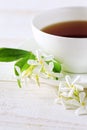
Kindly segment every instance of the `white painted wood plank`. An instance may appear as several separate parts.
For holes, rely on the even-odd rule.
[[[67,111],[62,108],[62,106],[55,104],[54,105],[54,100],[56,97],[56,88],[54,88],[51,86],[45,85],[41,85],[41,88],[37,88],[35,84],[31,83],[30,83],[28,87],[25,87],[21,89],[17,87],[17,86],[16,82],[0,82],[0,130],[23,130],[27,129],[34,130],[58,130],[56,129],[61,130],[86,130],[87,128],[87,118],[86,116],[78,117],[74,115],[73,111]]]

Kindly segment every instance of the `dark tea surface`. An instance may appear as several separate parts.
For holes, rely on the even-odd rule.
[[[43,28],[42,27],[42,31],[47,33],[59,36],[67,37],[76,38],[87,38],[87,21],[69,21],[67,22],[63,22],[50,25]]]

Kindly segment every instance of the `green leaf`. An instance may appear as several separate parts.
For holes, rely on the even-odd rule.
[[[31,52],[29,52],[29,55],[25,56],[27,57],[22,58],[16,62],[14,66],[15,74],[18,75],[18,73],[15,68],[15,66],[18,66],[20,68],[21,72],[22,72],[28,68],[29,66],[30,65],[26,62],[30,59],[34,59],[32,60],[36,59],[36,56]]]
[[[27,56],[20,59],[15,63],[14,68],[14,69],[16,76],[20,76],[21,75],[17,72],[16,67],[17,65],[19,67],[21,72],[22,72],[28,68],[30,65],[26,62],[30,59],[36,59],[36,56],[31,52],[30,51],[28,56],[27,54]],[[22,79],[18,79],[17,82],[19,87],[21,88],[22,87],[21,80]]]
[[[47,65],[48,64],[51,62],[53,62],[54,65],[53,72],[58,73],[62,72],[61,71],[61,66],[60,62],[56,61],[58,60],[52,59],[54,60],[46,61]]]
[[[60,62],[56,61],[58,60],[53,60],[54,66],[53,71],[57,73],[61,71],[61,66]]]
[[[26,56],[26,55],[30,55],[28,54],[32,53],[24,50],[19,49],[7,48],[0,48],[0,62],[10,62],[15,61]]]
[[[29,58],[30,57],[26,57],[19,60],[19,61],[15,63],[15,66],[18,66],[21,70],[21,72],[28,68],[29,66],[27,63],[27,62]]]

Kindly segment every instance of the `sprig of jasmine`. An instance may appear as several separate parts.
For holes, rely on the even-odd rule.
[[[80,76],[77,76],[73,81],[69,75],[67,75],[66,74],[65,79],[64,81],[60,81],[60,83],[58,89],[58,97],[55,101],[57,102],[55,103],[59,103],[63,105],[65,109],[74,109],[76,114],[78,115],[82,115],[87,114],[87,94],[85,90],[84,86],[80,85],[79,82]]]
[[[51,55],[46,54],[44,53],[40,50],[36,50],[35,52],[18,49],[10,48],[0,48],[0,62],[14,62],[14,71],[17,78],[17,80],[19,87],[22,87],[22,81],[27,79],[31,79],[35,80],[39,87],[40,85],[40,78],[49,79],[56,81],[56,86],[58,86],[58,93],[56,101],[56,103],[62,104],[63,105],[65,109],[74,109],[76,114],[78,115],[87,114],[87,93],[85,90],[86,88],[79,83],[80,78],[79,74],[74,80],[68,75],[65,75],[64,80],[63,79],[61,80],[62,75],[62,71],[61,64]]]
[[[11,62],[15,61],[14,68],[15,74],[17,78],[17,80],[19,87],[22,87],[22,80],[23,80],[27,79],[25,78],[34,79],[37,83],[39,86],[40,84],[39,78],[41,77],[42,78],[51,78],[55,80],[55,79],[57,80],[60,76],[61,69],[61,65],[58,61],[54,59],[54,57],[50,55],[46,55],[46,54],[39,50],[34,52],[18,49],[10,48],[0,48],[0,62]]]

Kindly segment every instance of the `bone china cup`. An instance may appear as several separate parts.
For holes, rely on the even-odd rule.
[[[34,17],[32,21],[32,29],[34,36],[35,39],[39,46],[46,52],[50,54],[54,55],[54,57],[62,63],[63,70],[67,72],[78,73],[87,73],[87,38],[76,38],[68,37],[58,36],[46,33],[41,30],[43,28],[49,25],[62,22],[71,21],[87,21],[87,7],[61,7],[56,9],[48,10]]]

